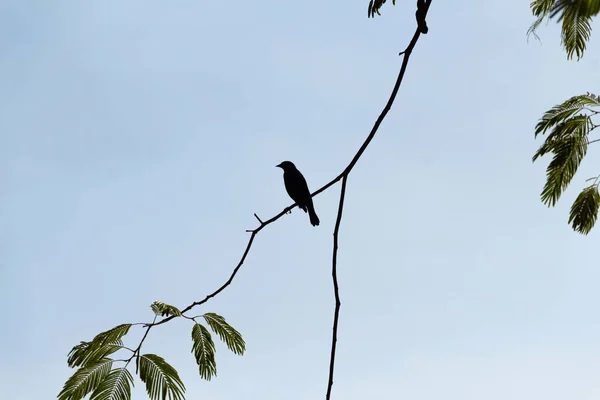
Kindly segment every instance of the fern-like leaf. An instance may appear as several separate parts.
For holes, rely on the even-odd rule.
[[[569,1],[569,6],[564,7],[562,30],[561,39],[567,53],[567,58],[571,59],[575,53],[578,60],[582,57],[585,50],[587,41],[589,41],[591,33],[591,17],[585,14],[583,10],[577,5],[578,2]]]
[[[130,372],[125,368],[116,368],[109,373],[91,395],[90,400],[131,400],[131,388],[133,385],[133,378]]]
[[[172,315],[177,316],[181,316],[181,312],[179,309],[174,306],[167,304],[157,300],[157,301],[153,302],[151,306],[152,311],[157,315],[162,316],[170,316]]]
[[[139,374],[140,378],[146,385],[147,393],[151,400],[183,400],[184,398],[185,387],[176,370],[161,357],[153,354],[140,355],[140,363]]]
[[[600,107],[600,100],[599,96],[588,93],[583,95],[574,96],[562,103],[555,106],[544,114],[536,126],[535,131],[535,138],[540,134],[545,134],[547,130],[553,127],[581,111],[586,107]]]
[[[112,367],[113,360],[109,359],[103,359],[91,364],[90,364],[77,370],[66,382],[62,390],[58,396],[58,400],[79,400],[83,398],[89,393],[95,390],[106,377],[109,373]]]
[[[96,335],[91,342],[82,342],[74,347],[69,353],[67,361],[69,367],[86,366],[106,357],[122,348],[123,344],[121,338],[127,334],[132,324],[121,324],[109,330]]]
[[[192,335],[193,345],[192,352],[193,352],[197,363],[199,367],[199,373],[202,378],[210,381],[212,377],[217,375],[216,374],[215,347],[209,331],[203,326],[197,323],[193,326],[191,337]]]
[[[571,208],[569,222],[574,230],[582,234],[587,235],[594,226],[597,220],[598,213],[600,206],[600,195],[597,184],[593,184],[582,191],[575,200]]]
[[[543,20],[547,18],[552,19],[556,18],[557,22],[562,22],[561,41],[567,53],[567,57],[571,59],[575,53],[578,59],[582,57],[591,33],[591,27],[590,23],[593,16],[597,15],[600,10],[600,0],[535,0],[530,5],[533,15],[537,17],[533,24],[529,28],[527,34],[538,36],[535,32]]]
[[[588,144],[587,129],[582,126],[579,132],[571,136],[565,138],[554,144],[552,150],[554,156],[547,169],[547,179],[542,192],[541,198],[544,203],[549,206],[554,206],[563,192],[571,181],[587,151]]]
[[[123,342],[119,339],[103,346],[96,346],[91,342],[82,342],[71,350],[68,356],[67,364],[70,368],[81,366],[85,367],[109,356],[110,355],[123,348]]]
[[[227,346],[232,352],[239,355],[243,355],[245,348],[245,342],[243,339],[241,334],[230,325],[226,321],[223,317],[215,313],[205,313],[203,316],[207,323],[211,328]]]

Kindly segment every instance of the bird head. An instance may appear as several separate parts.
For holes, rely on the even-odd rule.
[[[283,161],[279,165],[275,166],[281,168],[285,171],[283,172],[288,171],[296,169],[295,165],[292,162],[288,161]]]

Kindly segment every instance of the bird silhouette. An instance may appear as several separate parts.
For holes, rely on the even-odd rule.
[[[301,173],[291,161],[284,161],[275,167],[283,168],[284,174],[283,173],[285,187],[288,194],[298,205],[300,209],[309,214],[311,224],[314,226],[318,226],[320,222],[318,217],[314,209],[313,203],[307,183],[305,179]]]

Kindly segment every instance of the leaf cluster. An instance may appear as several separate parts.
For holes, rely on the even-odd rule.
[[[534,0],[530,5],[533,15],[537,18],[528,30],[528,34],[532,34],[537,37],[535,32],[541,23],[545,20],[555,19],[558,23],[562,23],[561,30],[561,42],[567,54],[567,58],[571,59],[575,54],[579,60],[583,55],[591,35],[591,22],[594,16],[600,12],[600,0]]]
[[[58,396],[58,400],[79,400],[91,393],[90,400],[118,399],[130,399],[130,383],[132,383],[131,375],[122,369],[112,369],[114,360],[108,356],[123,348],[122,337],[128,333],[132,324],[121,324],[109,330],[96,335],[91,342],[82,342],[70,351],[67,362],[70,368],[79,367],[77,371],[68,379]]]
[[[68,355],[68,365],[72,368],[79,367],[67,381],[58,396],[58,400],[81,400],[90,394],[90,400],[131,400],[131,389],[134,385],[133,378],[127,367],[134,358],[138,367],[137,372],[141,381],[145,384],[147,393],[151,400],[184,400],[185,387],[176,370],[161,357],[154,354],[140,354],[141,343],[135,351],[123,346],[122,338],[129,332],[132,324],[122,324],[95,336],[93,340],[75,345]],[[216,375],[215,346],[208,329],[197,322],[195,318],[185,317],[194,321],[192,332],[193,346],[192,350],[199,367],[200,376],[204,379],[209,380]],[[226,322],[225,318],[215,313],[207,313],[202,316],[208,325],[234,354],[242,355],[245,351],[245,343],[241,334]],[[179,316],[183,315],[176,307],[157,301],[150,306],[156,315],[168,316],[172,315]],[[133,353],[129,359],[115,360],[109,356],[122,349],[128,350]],[[125,362],[124,367],[114,368],[115,362]]]
[[[192,329],[191,335],[193,343],[192,350],[199,368],[199,374],[204,379],[209,380],[216,375],[215,348],[214,342],[208,329],[196,321]],[[243,355],[245,351],[245,343],[241,334],[230,325],[226,321],[222,316],[214,313],[207,313],[202,316],[210,327],[234,354]]]
[[[533,157],[534,163],[538,158],[550,153],[554,155],[546,170],[546,181],[541,194],[541,199],[547,206],[554,206],[557,202],[572,180],[588,150],[590,132],[597,127],[592,120],[592,116],[598,113],[593,107],[600,107],[600,96],[588,93],[583,95],[573,97],[547,111],[536,125],[535,136],[546,135],[545,141],[535,153]],[[600,202],[593,193],[597,193],[597,187],[595,183],[583,191],[572,206],[569,221],[575,231],[585,234],[589,233],[595,223]]]
[[[370,0],[368,7],[368,18],[374,18],[375,14],[380,15],[381,15],[379,10],[386,2],[386,0]],[[395,0],[392,0],[392,4],[395,5]]]
[[[181,316],[182,314],[180,310],[176,307],[162,302],[157,300],[158,301],[153,302],[151,306],[152,311],[158,316]]]

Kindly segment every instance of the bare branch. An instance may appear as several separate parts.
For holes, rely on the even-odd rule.
[[[411,54],[421,34],[419,26],[406,49],[400,53],[403,57],[398,77],[388,100],[366,139],[345,169],[337,176],[329,182],[311,194],[312,198],[328,189],[342,179],[342,185],[338,210],[334,233],[332,268],[332,276],[334,289],[335,303],[329,377],[326,399],[330,399],[333,382],[339,313],[341,305],[337,276],[337,261],[338,239],[345,197],[345,193],[348,176],[374,137],[384,119],[390,110],[403,79],[408,63]],[[202,300],[194,302],[181,310],[182,316],[188,319],[194,319],[183,314],[198,306],[203,304],[220,293],[231,284],[247,257],[257,234],[264,228],[277,220],[297,206],[296,202],[266,221],[262,221],[255,212],[254,215],[260,224],[257,228],[245,231],[251,233],[249,240],[240,260],[225,283]],[[129,358],[128,363],[136,356],[139,360],[140,349],[150,330],[154,326],[162,325],[177,316],[171,315],[158,322],[154,319],[152,323],[144,324],[146,331],[137,348],[133,351],[133,355]],[[425,0],[423,18],[425,18],[432,0]]]
[[[339,229],[341,222],[344,203],[346,186],[348,175],[345,175],[342,180],[342,184],[336,222],[333,235],[334,239],[333,244],[332,271],[332,278],[334,290],[335,302],[332,339],[330,362],[329,378],[327,391],[326,400],[330,399],[333,382],[335,359],[337,339],[337,332],[339,316],[339,312],[341,305],[337,276],[337,262],[338,240]]]
[[[382,122],[391,108],[403,79],[408,63],[411,54],[420,36],[422,29],[418,27],[411,41],[405,50],[399,54],[404,56],[397,80],[395,84],[389,99],[381,113],[377,119],[369,135],[348,166],[336,180],[342,178],[342,186],[338,211],[334,232],[332,271],[332,277],[334,290],[335,302],[330,362],[328,386],[326,396],[326,400],[330,400],[334,373],[338,323],[341,304],[337,278],[337,262],[338,236],[342,215],[345,196],[346,183],[349,174],[375,135]],[[427,0],[424,6],[422,17],[424,20],[432,0]],[[315,194],[319,194],[318,190]]]

